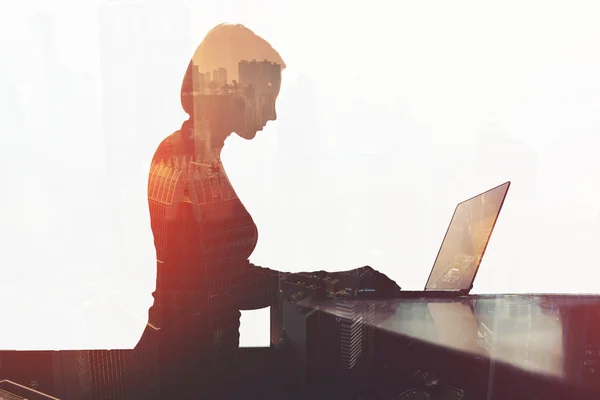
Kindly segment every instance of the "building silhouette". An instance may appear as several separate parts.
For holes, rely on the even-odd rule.
[[[578,385],[600,391],[600,339],[597,334],[600,330],[600,306],[596,304],[583,304],[571,306],[567,308],[563,308],[561,317],[563,329],[563,345],[565,353],[564,369],[567,379]]]
[[[22,386],[62,399],[100,400],[109,399],[128,399],[125,375],[124,362],[128,352],[120,350],[112,351],[90,350],[74,350],[70,351],[0,351],[0,379],[8,379]]]
[[[278,311],[280,315],[273,316],[273,320],[281,323],[280,334],[277,348],[285,359],[285,367],[296,384],[302,386],[311,393],[326,388],[333,390],[343,381],[345,386],[362,385],[374,362],[377,347],[376,336],[376,311],[385,309],[385,303],[365,301],[361,294],[363,290],[377,292],[371,280],[373,270],[368,267],[351,272],[329,273],[322,272],[289,274],[281,278],[281,295]]]
[[[239,83],[243,86],[248,88],[247,95],[246,119],[250,125],[259,126],[262,121],[265,121],[276,118],[273,114],[274,106],[281,82],[281,65],[267,60],[261,61],[251,60],[253,61],[243,60],[239,62],[238,70],[239,72]]]
[[[89,366],[91,389],[91,399],[99,400],[127,399],[127,380],[125,368],[127,358],[130,352],[122,350],[97,350],[95,351],[89,351]]]
[[[0,399],[5,400],[58,400],[57,398],[36,390],[19,384],[15,382],[8,380],[0,380]]]

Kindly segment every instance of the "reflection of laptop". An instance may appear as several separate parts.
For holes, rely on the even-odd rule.
[[[451,221],[427,281],[424,291],[400,291],[399,297],[413,298],[418,297],[451,297],[469,294],[493,230],[510,186],[510,181],[462,202],[457,205]]]

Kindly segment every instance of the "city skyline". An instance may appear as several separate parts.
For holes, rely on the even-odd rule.
[[[11,190],[3,206],[11,222],[6,232],[5,270],[23,286],[10,286],[2,293],[8,304],[19,298],[21,307],[5,307],[6,337],[18,335],[22,343],[39,343],[39,336],[59,337],[62,348],[93,342],[92,337],[112,340],[136,329],[132,320],[149,321],[135,350],[93,350],[0,352],[0,374],[11,375],[13,382],[66,398],[153,397],[181,393],[180,397],[194,397],[200,390],[270,392],[273,397],[284,383],[279,373],[291,366],[296,384],[330,397],[376,390],[379,382],[397,395],[411,385],[433,393],[449,386],[469,394],[477,393],[476,384],[463,381],[473,376],[484,383],[484,363],[498,364],[498,398],[513,398],[501,377],[513,377],[508,388],[531,384],[532,391],[575,384],[595,391],[599,345],[595,339],[598,326],[594,298],[547,297],[552,305],[540,311],[535,297],[517,296],[522,304],[487,309],[484,327],[469,323],[462,336],[470,347],[481,344],[505,354],[482,360],[453,352],[452,335],[423,344],[402,329],[403,322],[435,323],[448,331],[454,320],[440,323],[431,307],[418,307],[393,316],[389,302],[368,302],[383,292],[390,298],[398,285],[375,269],[289,274],[291,264],[307,269],[351,268],[372,262],[356,255],[364,249],[389,276],[418,276],[415,259],[419,240],[435,242],[436,221],[445,211],[429,215],[462,192],[500,176],[515,174],[521,164],[512,161],[503,170],[503,156],[491,157],[497,148],[510,145],[503,134],[494,136],[493,147],[436,148],[435,127],[455,132],[461,129],[430,116],[444,97],[426,89],[441,81],[434,73],[408,102],[417,111],[421,101],[432,105],[425,111],[433,131],[414,140],[411,135],[428,127],[402,112],[403,95],[419,85],[406,80],[406,68],[397,63],[396,76],[376,91],[375,79],[347,77],[374,66],[366,56],[336,60],[312,53],[319,68],[307,81],[317,83],[318,91],[283,109],[290,130],[274,127],[282,142],[279,165],[294,173],[279,177],[297,190],[286,199],[271,182],[249,187],[260,196],[282,203],[281,210],[267,209],[286,229],[275,230],[280,242],[265,241],[281,260],[257,263],[251,257],[268,226],[242,182],[233,178],[236,164],[246,170],[269,169],[269,158],[238,145],[275,121],[281,69],[239,79],[242,89],[237,99],[226,91],[186,98],[201,76],[225,83],[234,81],[236,64],[221,42],[198,53],[216,67],[192,71],[191,87],[185,76],[180,96],[185,117],[168,124],[161,118],[178,105],[165,65],[184,66],[176,49],[186,35],[183,23],[159,32],[153,24],[129,31],[118,12],[109,13],[109,33],[102,32],[102,97],[87,73],[76,75],[69,64],[61,64],[58,28],[38,17],[31,66],[23,76],[10,70],[1,84],[8,89],[9,109],[21,114],[10,131],[22,133],[25,142],[8,145],[6,165]],[[569,265],[569,272],[585,266],[570,256],[588,240],[576,224],[560,226],[561,217],[533,219],[527,210],[552,210],[548,215],[567,214],[572,207],[548,193],[511,207],[500,249],[528,247],[533,259],[535,243],[556,248],[556,254],[540,253],[540,266]],[[272,306],[272,349],[236,349],[240,309]],[[523,287],[562,287],[565,274],[550,274],[510,259],[489,270],[500,280],[525,283]],[[511,302],[514,297],[471,296],[462,305],[460,315],[481,319],[476,306]],[[142,299],[150,293],[134,264],[156,275],[156,290],[148,317]],[[105,272],[123,282],[87,293],[86,279],[98,279]],[[228,149],[247,149],[247,154],[232,153],[233,162],[221,163],[221,148],[228,137]],[[161,37],[174,46],[161,53],[163,63],[152,62]],[[135,226],[136,222],[152,235],[148,253],[137,246],[145,238]],[[518,279],[509,269],[535,272],[546,279]],[[562,365],[563,381],[548,378],[556,362]],[[499,336],[511,337],[516,330],[518,340],[508,351]],[[47,162],[44,168],[32,168],[24,155]],[[530,227],[548,231],[552,241],[542,241]],[[393,329],[382,329],[375,319],[386,315]],[[336,101],[324,101],[323,93],[338,88]],[[458,118],[448,101],[440,115]],[[302,147],[306,157],[283,161]],[[321,186],[311,186],[294,174],[320,181]],[[555,190],[571,194],[574,180]],[[127,11],[135,17],[144,6],[139,2]],[[593,175],[588,175],[579,186],[593,187]],[[343,192],[341,180],[354,189],[352,197]],[[551,345],[537,339],[558,333]],[[102,112],[102,137],[94,114]],[[151,218],[150,222],[130,217],[138,212]],[[239,51],[267,51],[246,44]],[[451,85],[463,88],[459,76],[452,76]],[[593,207],[576,214],[589,220]],[[440,169],[437,182],[424,176]],[[144,185],[135,186],[141,165]],[[22,92],[35,88],[35,102]],[[353,382],[327,377],[346,374]],[[91,274],[103,256],[101,273]],[[580,287],[594,285],[587,274]],[[389,171],[404,170],[401,181]],[[131,34],[132,41],[120,43],[119,37]],[[357,157],[349,148],[372,154]],[[376,132],[393,128],[384,139]],[[87,109],[78,113],[77,103],[86,103]],[[386,283],[375,289],[371,278]],[[86,137],[94,136],[97,143],[91,146]],[[383,41],[369,39],[370,48]],[[344,173],[332,174],[332,164]],[[130,255],[143,252],[143,261]],[[294,54],[294,68],[302,61]],[[292,131],[299,139],[283,136]],[[412,241],[400,239],[405,231]],[[309,114],[319,112],[321,121]],[[594,165],[581,162],[590,171]]]

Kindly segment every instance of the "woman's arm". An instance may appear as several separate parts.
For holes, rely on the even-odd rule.
[[[274,304],[278,301],[278,297],[280,290],[280,280],[284,273],[267,268],[260,267],[253,264],[249,263],[249,271],[247,283],[248,293],[241,302],[239,310],[250,310],[268,307]],[[373,289],[377,293],[378,297],[387,297],[392,298],[396,297],[401,288],[392,280],[384,274],[377,271],[369,266],[359,268],[348,271],[329,273],[325,271],[319,271],[309,272],[309,274],[324,277],[328,276],[335,279],[343,279],[349,276],[354,276],[356,281],[354,289]]]
[[[246,292],[242,297],[239,306],[239,310],[256,310],[274,305],[278,300],[281,273],[272,269],[260,267],[248,262],[248,272],[246,275],[246,280],[243,285]]]

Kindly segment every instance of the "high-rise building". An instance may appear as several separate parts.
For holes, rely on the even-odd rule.
[[[5,378],[24,386],[62,399],[101,400],[105,399],[124,400],[129,398],[126,394],[123,357],[129,352],[125,351],[100,351],[80,350],[66,351],[6,351],[0,352],[0,378]]]
[[[197,119],[193,122],[195,122],[194,131],[195,139],[194,137],[195,154],[194,161],[201,163],[205,163],[205,158],[210,150],[212,149],[211,140],[212,134],[211,136],[210,125],[208,121],[204,119]]]
[[[585,385],[594,386],[600,388],[600,307],[589,306],[588,313],[586,335],[583,364],[582,381]]]
[[[250,124],[260,124],[275,118],[275,101],[281,85],[281,65],[267,60],[261,62],[244,60],[239,62],[239,83],[243,86],[251,88],[248,98],[247,117]]]
[[[238,66],[239,70],[239,84],[246,86],[253,85],[258,93],[275,93],[279,90],[281,82],[281,65],[267,60],[261,61],[251,60],[253,61],[243,60],[240,61]]]
[[[283,307],[285,296],[283,295],[282,282],[290,274],[281,274],[280,278],[278,281],[278,286],[277,301],[270,308],[271,336],[271,346],[278,350],[285,345],[283,319]]]
[[[193,91],[197,93],[201,93],[205,90],[206,84],[205,74],[200,72],[199,70],[199,66],[194,64],[192,72],[193,90]]]
[[[89,351],[89,371],[91,379],[91,397],[95,400],[106,400],[127,399],[127,383],[125,373],[125,361],[130,352],[121,350],[97,350],[95,351]]]
[[[347,373],[353,371],[358,365],[362,354],[363,344],[363,337],[362,314],[356,306],[355,301],[340,301],[336,302],[336,315],[338,316],[340,341],[340,356],[339,360],[341,373]]]
[[[159,353],[158,342],[160,329],[149,321],[146,331],[142,336],[135,350],[128,355],[125,361],[125,368],[126,388],[127,398],[160,399]],[[157,313],[152,313],[149,320],[154,322],[158,318]]]
[[[291,375],[295,375],[298,381],[315,388],[323,385],[330,386],[332,382],[347,380],[349,375],[359,379],[374,362],[376,346],[375,323],[377,302],[359,300],[355,295],[366,270],[353,273],[340,273],[329,275],[325,273],[304,273],[290,274],[281,280],[282,304],[282,343],[280,347],[286,356]]]
[[[562,317],[563,327],[563,344],[564,364],[565,374],[568,380],[578,385],[582,385],[586,387],[600,387],[600,314],[600,307],[592,304],[582,304],[565,307]]]
[[[219,85],[222,86],[226,85],[228,83],[227,78],[227,71],[226,69],[221,67],[221,68],[218,69],[218,77]]]
[[[58,398],[34,389],[9,380],[0,380],[0,399],[5,400],[59,400]]]
[[[375,326],[377,305],[374,303],[365,302],[361,304],[361,311],[363,315],[362,327],[363,345],[362,349],[363,359],[363,363],[367,369],[368,368],[372,367],[375,361],[376,345],[376,328]]]
[[[283,301],[283,324],[285,345],[283,349],[286,365],[290,376],[293,376],[295,380],[301,383],[306,384],[313,382],[319,373],[319,311],[310,305],[311,299],[298,292],[287,299]]]
[[[44,351],[0,351],[0,379],[7,379],[11,381],[30,388],[54,395],[58,395],[60,391],[59,382],[54,375],[54,364],[56,357],[56,352]]]

